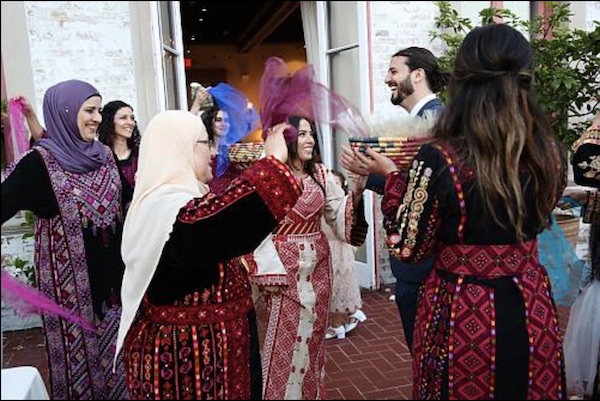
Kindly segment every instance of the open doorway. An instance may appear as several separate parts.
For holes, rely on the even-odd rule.
[[[307,61],[300,5],[299,1],[276,2],[272,1],[238,2],[206,1],[187,1],[180,4],[182,31],[186,63],[185,73],[188,92],[190,82],[198,82],[205,86],[215,85],[219,82],[225,82],[244,92],[251,102],[259,107],[259,85],[266,59],[271,56],[280,56],[289,63],[291,69],[298,69],[305,65]]]

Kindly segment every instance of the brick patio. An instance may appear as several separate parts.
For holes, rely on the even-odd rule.
[[[411,358],[405,342],[396,303],[388,299],[393,292],[388,288],[377,291],[363,291],[363,310],[369,319],[361,324],[343,340],[332,339],[327,341],[327,354],[326,363],[328,399],[410,399],[412,393],[411,374]],[[4,367],[31,365],[37,367],[47,382],[48,371],[45,359],[44,340],[40,329],[4,332],[4,350],[3,363]],[[568,317],[568,309],[559,308],[560,327],[565,328]]]

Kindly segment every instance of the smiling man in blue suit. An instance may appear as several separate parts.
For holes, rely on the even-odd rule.
[[[447,75],[441,71],[435,57],[429,50],[419,47],[410,47],[399,51],[392,56],[387,74],[385,78],[385,83],[391,90],[391,103],[403,108],[413,116],[423,117],[427,112],[436,115],[441,112],[443,106],[440,100],[436,95],[444,88],[447,80]],[[434,258],[430,258],[420,265],[409,265],[390,255],[391,270],[397,280],[395,290],[396,300],[403,326],[404,333],[409,349],[412,353],[412,343],[419,289],[428,273],[432,269]],[[367,188],[382,195],[386,177],[372,174],[368,176]]]

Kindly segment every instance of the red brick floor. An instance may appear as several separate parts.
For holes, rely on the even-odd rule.
[[[407,348],[395,302],[388,299],[392,293],[389,288],[376,291],[363,291],[363,310],[367,316],[367,320],[361,324],[343,340],[332,339],[327,340],[326,375],[327,399],[410,399],[412,394],[411,373],[411,358]],[[40,329],[4,332],[4,343],[3,367],[29,365],[37,367],[46,381],[48,376],[44,347],[44,340]],[[560,325],[564,330],[568,317],[568,308],[559,308]]]

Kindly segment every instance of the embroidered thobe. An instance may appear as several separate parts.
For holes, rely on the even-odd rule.
[[[390,173],[386,180],[386,190],[382,205],[388,244],[391,254],[408,263],[419,262],[435,252],[434,270],[428,275],[420,293],[413,346],[413,399],[564,399],[562,342],[548,275],[538,260],[536,237],[541,228],[528,219],[525,225],[526,241],[517,241],[514,231],[498,225],[489,214],[483,213],[483,201],[477,187],[475,170],[461,162],[450,147],[434,143],[421,148],[407,175],[399,172]],[[533,195],[526,184],[528,177],[524,171],[521,176],[528,216],[532,216]],[[506,209],[501,204],[496,208],[500,221],[507,221]],[[564,169],[557,165],[557,174]]]
[[[303,192],[297,203],[273,232],[253,254],[256,268],[251,280],[258,286],[271,285],[282,285],[282,293],[274,294],[264,291],[257,304],[265,309],[265,317],[258,323],[265,328],[262,349],[262,361],[264,389],[263,399],[325,399],[324,373],[325,351],[325,333],[329,323],[329,310],[332,280],[331,256],[327,238],[321,228],[321,218],[325,217],[328,224],[335,229],[338,236],[358,245],[363,242],[366,234],[364,226],[357,238],[352,239],[352,229],[365,221],[355,218],[352,195],[345,195],[343,189],[333,183],[333,175],[319,164],[314,179],[308,176],[302,180]]]
[[[259,399],[261,394],[261,369],[254,309],[247,270],[238,257],[252,251],[294,205],[301,192],[288,168],[274,159],[268,158],[260,161],[247,170],[226,189],[218,194],[210,192],[201,198],[192,200],[179,211],[169,238],[165,244],[158,265],[137,316],[125,339],[124,356],[126,361],[128,386],[132,399]]]
[[[85,173],[71,173],[62,169],[52,155],[43,147],[35,147],[6,169],[2,178],[2,220],[3,224],[19,210],[32,210],[36,216],[35,231],[35,263],[37,282],[40,291],[72,314],[94,323],[97,327],[95,332],[87,331],[75,324],[56,316],[43,315],[43,321],[52,399],[123,399],[127,398],[122,362],[118,367],[117,374],[112,374],[112,362],[120,313],[120,287],[124,269],[120,253],[123,218],[122,179],[111,150],[106,146],[107,162],[101,168]]]

